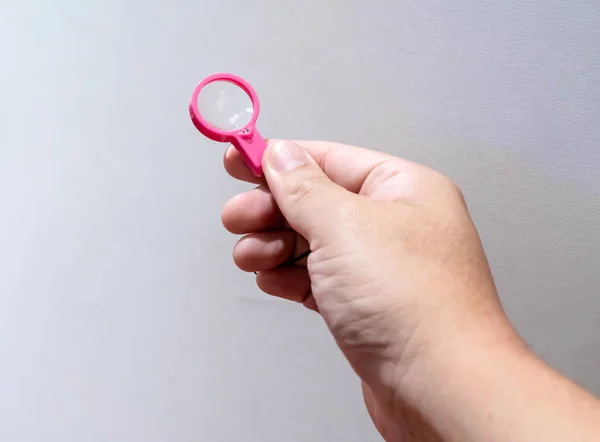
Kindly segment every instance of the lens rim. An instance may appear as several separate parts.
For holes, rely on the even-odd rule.
[[[260,106],[257,94],[249,83],[242,78],[229,73],[215,73],[202,80],[197,86],[192,96],[189,108],[190,116],[195,127],[205,136],[215,141],[226,142],[230,142],[237,137],[247,138],[255,132],[255,126],[260,110]],[[242,89],[250,98],[253,108],[253,112],[249,121],[244,127],[229,131],[220,129],[213,126],[204,119],[199,111],[198,100],[201,90],[207,85],[217,81],[222,81],[230,83]]]

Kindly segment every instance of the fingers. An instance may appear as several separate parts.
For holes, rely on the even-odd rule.
[[[288,263],[295,257],[302,255],[309,248],[306,240],[291,230],[276,230],[278,231],[263,232],[250,234],[240,239],[233,249],[233,259],[236,264],[241,270],[249,272],[256,272],[275,268]],[[294,263],[297,266],[306,265],[306,258]]]
[[[380,152],[342,144],[318,141],[296,141],[319,165],[328,177],[335,183],[354,193],[358,193],[369,174],[374,169],[382,163],[393,159],[399,169],[423,168],[415,163]],[[224,162],[225,168],[232,177],[247,182],[259,184],[264,183],[264,179],[255,177],[246,167],[239,153],[234,147],[230,147],[225,153]],[[269,146],[277,141],[271,140]]]
[[[290,230],[282,230],[278,231],[257,233],[245,236],[236,245],[233,252],[234,260],[240,269],[250,272],[260,272],[257,276],[257,284],[261,290],[270,295],[301,303],[308,309],[318,312],[316,302],[310,291],[310,280],[306,268],[299,265],[306,265],[306,258],[295,265],[279,267],[295,256],[302,254],[307,248],[306,240]]]
[[[311,310],[318,311],[317,306],[311,293],[310,279],[306,268],[290,266],[291,267],[283,267],[258,273],[257,278],[257,285],[261,290],[270,295],[289,300],[294,302],[301,303]]]
[[[249,272],[255,272],[274,268],[289,260],[295,252],[297,234],[290,230],[278,230],[280,231],[264,232],[251,234],[241,238],[235,246],[233,252],[233,258],[235,263],[241,270]]]
[[[300,303],[304,302],[307,298],[310,292],[310,279],[306,268],[290,266],[269,270],[259,272],[257,276],[257,285],[261,290],[270,295]]]
[[[222,222],[226,229],[235,234],[243,234],[273,229],[282,227],[285,221],[270,192],[265,186],[261,186],[251,191],[235,196],[226,203],[222,211]]]
[[[317,163],[297,143],[286,141],[280,141],[269,146],[263,159],[263,168],[271,193],[286,220],[294,230],[310,241],[311,249],[316,250],[313,246],[325,241],[338,230],[335,222],[338,214],[354,195],[332,182],[324,173]]]
[[[245,165],[238,151],[231,146],[225,154],[224,163],[227,170],[235,178],[255,183],[261,183],[262,194],[252,193],[234,198],[226,206],[223,212],[223,222],[228,229],[235,233],[248,233],[281,227],[282,217],[277,205],[283,210],[286,219],[302,236],[310,238],[307,228],[323,230],[322,226],[331,224],[324,219],[324,215],[331,216],[342,193],[336,187],[344,188],[354,193],[372,193],[371,188],[378,188],[381,181],[398,174],[401,178],[389,182],[387,187],[395,189],[399,183],[412,192],[409,177],[422,166],[382,153],[334,143],[302,141],[300,145],[290,142],[282,142],[270,141],[263,162],[266,177],[270,178],[269,184],[277,202],[267,197],[265,180],[254,177]],[[306,153],[307,167],[300,168],[292,174],[274,173],[275,167],[270,167],[272,152],[276,151],[275,147],[281,144],[299,146],[301,151]],[[287,213],[290,207],[296,206],[297,200],[301,200],[304,208],[296,211],[295,222],[293,213]],[[380,193],[388,192],[384,187]],[[329,196],[322,193],[329,190]],[[369,195],[377,199],[379,195]],[[339,186],[327,186],[332,183]],[[283,180],[276,178],[286,176]]]
[[[256,184],[264,184],[265,182],[264,177],[259,178],[252,174],[244,162],[238,150],[235,147],[231,146],[226,151],[223,160],[225,169],[229,175],[238,180]]]

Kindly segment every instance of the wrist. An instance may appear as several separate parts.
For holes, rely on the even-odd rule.
[[[407,345],[403,360],[398,365],[393,395],[394,399],[392,411],[394,418],[402,419],[406,406],[415,411],[426,424],[444,435],[455,435],[463,428],[472,424],[463,420],[477,418],[484,409],[486,402],[498,384],[494,385],[495,381],[502,378],[503,372],[508,367],[514,367],[531,358],[531,354],[503,313],[482,319],[470,320],[465,318],[452,327],[439,327],[422,339],[415,338],[414,343]]]

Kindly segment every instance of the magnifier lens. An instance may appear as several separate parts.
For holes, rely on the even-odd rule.
[[[203,87],[198,96],[198,109],[203,119],[208,123],[219,130],[228,131],[235,131],[243,128],[250,122],[253,112],[253,105],[250,97],[242,88],[230,82],[217,80],[210,83]]]

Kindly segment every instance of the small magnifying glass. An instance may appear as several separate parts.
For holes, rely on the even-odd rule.
[[[266,147],[266,142],[256,129],[255,125],[259,114],[259,101],[256,92],[243,78],[227,73],[218,73],[209,76],[200,82],[193,93],[189,109],[191,119],[196,128],[206,137],[217,142],[229,142],[238,150],[247,166],[255,176],[262,177],[262,157]]]

